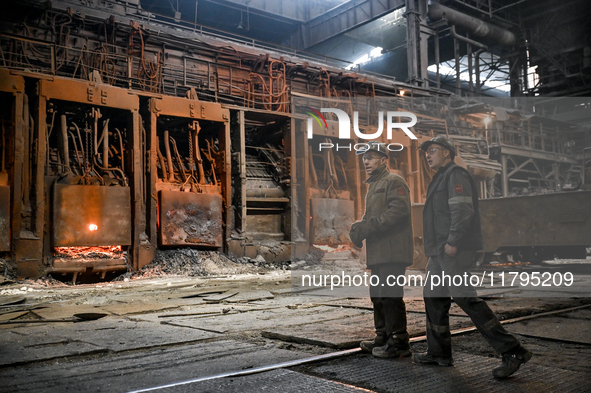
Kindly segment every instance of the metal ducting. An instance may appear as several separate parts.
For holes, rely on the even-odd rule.
[[[510,31],[506,29],[489,23],[437,3],[429,5],[428,16],[433,21],[445,19],[452,25],[463,28],[473,35],[479,37],[501,44],[509,46],[514,45],[516,41],[515,35]]]

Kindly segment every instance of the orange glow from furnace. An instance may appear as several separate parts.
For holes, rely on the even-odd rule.
[[[98,230],[98,226],[95,224],[90,224],[89,226],[89,230],[92,231],[96,231]]]
[[[350,251],[351,249],[350,245],[346,244],[340,244],[335,247],[334,247],[327,245],[314,244],[313,247],[317,248],[324,251],[328,253],[332,253]]]
[[[93,247],[55,247],[54,250],[55,252],[54,256],[60,258],[77,258],[81,259],[88,258],[121,258],[122,248],[121,246],[95,246]]]

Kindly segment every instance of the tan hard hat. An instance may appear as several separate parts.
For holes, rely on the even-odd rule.
[[[456,154],[456,148],[454,143],[448,138],[442,135],[434,137],[428,141],[423,142],[420,147],[420,149],[426,152],[429,146],[433,144],[437,144],[443,147],[451,152],[451,158],[453,159]]]

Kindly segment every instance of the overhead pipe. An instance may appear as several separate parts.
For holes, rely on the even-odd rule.
[[[460,35],[456,32],[455,25],[450,25],[450,32],[452,36],[455,40],[464,42],[471,46],[475,46],[480,48],[475,54],[476,58],[475,63],[476,83],[479,85],[480,81],[479,56],[480,54],[488,50],[487,46],[483,44],[464,36]],[[456,60],[456,87],[458,90],[458,95],[460,90],[459,67],[459,55],[457,46],[454,43],[454,52]],[[469,65],[470,85],[472,86],[472,79],[471,58],[469,58]],[[478,87],[476,92],[480,92],[480,87]],[[472,87],[470,89],[472,92]]]
[[[487,46],[483,44],[466,37],[461,35],[457,33],[455,28],[456,26],[452,24],[450,27],[450,32],[453,38],[458,39],[456,40],[462,41],[470,45],[472,45],[478,47],[483,50],[485,51],[489,50]]]
[[[503,45],[510,46],[516,44],[516,37],[512,32],[506,29],[489,23],[463,13],[454,9],[442,5],[438,3],[434,3],[429,6],[428,17],[433,20],[437,20],[446,19],[451,25],[455,25],[467,30],[472,35],[496,42]]]

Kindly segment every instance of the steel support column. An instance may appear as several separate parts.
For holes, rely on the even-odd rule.
[[[240,221],[239,226],[241,231],[244,232],[246,228],[247,204],[246,197],[246,158],[245,135],[245,112],[242,110],[238,112],[239,116],[240,144],[240,162],[239,166],[240,184],[241,184],[240,189],[241,190],[240,197]]]
[[[417,80],[420,79],[419,72],[419,61],[418,48],[420,37],[419,29],[418,12],[415,8],[415,0],[408,0],[406,3],[406,11],[405,15],[407,19],[407,53],[408,75],[408,82],[415,85]]]
[[[139,269],[140,253],[140,235],[146,235],[146,206],[144,202],[143,185],[144,179],[144,158],[142,154],[142,133],[140,129],[142,122],[138,109],[133,109],[130,127],[132,128],[132,162],[131,189],[132,215],[133,219],[132,226],[132,244],[130,248],[132,259],[132,265],[134,270]]]
[[[3,137],[4,161],[7,162],[7,155],[9,154],[8,141],[13,137],[14,160],[12,166],[12,175],[8,177],[8,186],[11,187],[10,194],[10,198],[12,201],[12,210],[9,205],[6,208],[11,217],[3,228],[10,229],[1,239],[7,239],[6,250],[14,251],[15,242],[20,233],[22,200],[21,198],[22,186],[21,186],[23,151],[24,148],[22,136],[23,128],[23,105],[24,81],[22,77],[11,75],[8,70],[0,70],[0,91],[12,94],[13,98],[10,110],[12,127],[5,129]],[[0,249],[5,250],[1,245]]]
[[[502,173],[501,172],[502,180],[502,196],[507,198],[508,194],[508,184],[507,163],[507,156],[504,154],[501,155]]]

